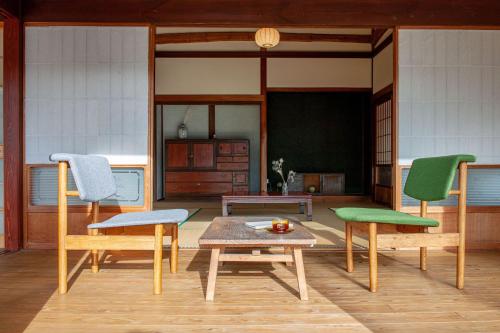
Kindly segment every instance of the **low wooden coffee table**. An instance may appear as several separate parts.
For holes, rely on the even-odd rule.
[[[308,300],[308,295],[302,253],[302,248],[307,247],[313,247],[316,242],[315,237],[297,221],[290,221],[293,225],[295,231],[285,234],[275,234],[270,232],[265,229],[261,230],[256,230],[245,226],[245,222],[249,220],[260,220],[255,217],[216,217],[208,228],[199,240],[200,247],[211,249],[211,256],[206,296],[206,301],[213,301],[214,297],[216,279],[219,263],[228,262],[276,262],[295,263],[299,290],[301,300]],[[258,249],[270,247],[285,247],[285,254],[261,254],[259,250],[253,250],[251,254],[228,253],[224,253],[225,248],[249,248]],[[265,220],[270,219],[267,217],[259,218]]]
[[[300,214],[304,214],[304,206],[307,206],[307,220],[312,221],[312,195],[303,193],[290,193],[289,195],[273,194],[261,193],[263,194],[237,195],[224,195],[222,198],[222,210],[223,216],[227,216],[231,214],[231,205],[239,203],[246,204],[299,204],[299,210]]]

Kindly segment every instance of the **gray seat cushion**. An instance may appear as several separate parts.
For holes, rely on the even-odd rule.
[[[188,211],[184,209],[171,209],[169,210],[163,210],[143,212],[135,212],[116,215],[105,221],[88,225],[88,229],[98,229],[129,226],[152,225],[157,224],[180,223],[184,221],[188,216]]]
[[[83,155],[73,154],[57,153],[50,156],[50,160],[56,162],[65,161],[69,162],[70,168],[78,190],[80,199],[87,202],[96,202],[109,197],[115,194],[117,190],[111,168],[108,161],[105,157],[93,155]]]

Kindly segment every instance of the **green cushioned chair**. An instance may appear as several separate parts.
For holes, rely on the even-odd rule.
[[[420,210],[420,216],[415,216],[401,212],[386,209],[368,208],[346,208],[332,209],[340,219],[345,221],[347,264],[347,271],[352,272],[354,268],[352,249],[352,240],[353,228],[357,231],[368,231],[369,239],[370,291],[375,292],[377,288],[377,248],[420,247],[420,268],[426,271],[427,246],[457,246],[457,266],[456,285],[458,289],[462,289],[464,284],[465,232],[467,175],[467,162],[475,162],[475,155],[452,155],[445,156],[416,159],[412,163],[404,189],[404,194],[421,201]],[[439,227],[439,221],[427,217],[427,202],[446,199],[450,195],[458,195],[458,228],[456,233],[428,233],[428,227]],[[458,189],[452,190],[457,167],[459,171],[459,182]],[[398,233],[377,233],[377,229],[381,231],[394,230]]]

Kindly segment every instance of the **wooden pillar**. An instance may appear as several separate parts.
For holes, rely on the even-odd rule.
[[[4,203],[5,225],[5,248],[11,251],[19,250],[22,246],[23,194],[23,140],[22,133],[23,111],[22,107],[23,101],[22,79],[23,75],[23,28],[22,23],[19,19],[13,17],[4,19],[4,71],[3,75],[4,87],[3,107],[4,111],[4,179],[5,199]]]
[[[261,82],[260,92],[263,97],[260,108],[260,188],[261,192],[267,192],[267,59],[265,56],[265,49],[261,50],[262,54],[260,61],[260,84]]]

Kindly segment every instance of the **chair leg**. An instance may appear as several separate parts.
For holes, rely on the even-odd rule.
[[[170,268],[171,273],[175,273],[177,272],[178,262],[178,224],[174,223],[175,224],[171,224],[171,240],[172,238],[171,245]]]
[[[91,253],[91,269],[93,273],[97,273],[99,269],[98,262],[99,258],[98,257],[98,250],[92,248]],[[99,221],[99,202],[93,202],[92,205],[92,223],[98,223]],[[94,236],[98,235],[98,229],[90,229],[89,231],[88,229],[88,234]]]
[[[59,162],[58,183],[58,288],[59,294],[67,294],[67,252],[65,243],[67,232],[67,199],[66,195],[67,185],[67,174],[68,164],[65,162]]]
[[[422,271],[426,271],[427,269],[427,247],[420,247],[420,268]],[[424,227],[423,230],[424,233],[427,233],[427,227]]]
[[[353,272],[354,268],[353,254],[352,249],[352,224],[348,222],[345,222],[345,233],[346,253],[346,264],[347,272]]]
[[[91,270],[93,273],[97,273],[99,270],[99,265],[98,260],[99,262],[99,255],[98,250],[92,249],[91,252]],[[97,236],[98,234],[98,229],[89,229],[88,232],[89,235],[93,236]]]
[[[158,223],[155,227],[155,232],[154,255],[154,294],[157,295],[161,294],[162,290],[162,269],[163,235],[163,225]]]
[[[378,283],[377,272],[378,269],[377,264],[377,223],[369,223],[369,265],[370,287],[370,292],[376,292]]]
[[[458,199],[458,222],[459,244],[457,250],[457,260],[456,283],[456,287],[463,290],[464,286],[465,258],[465,244],[466,222],[466,202],[467,180],[467,164],[463,161],[459,166],[459,189],[460,193]]]

